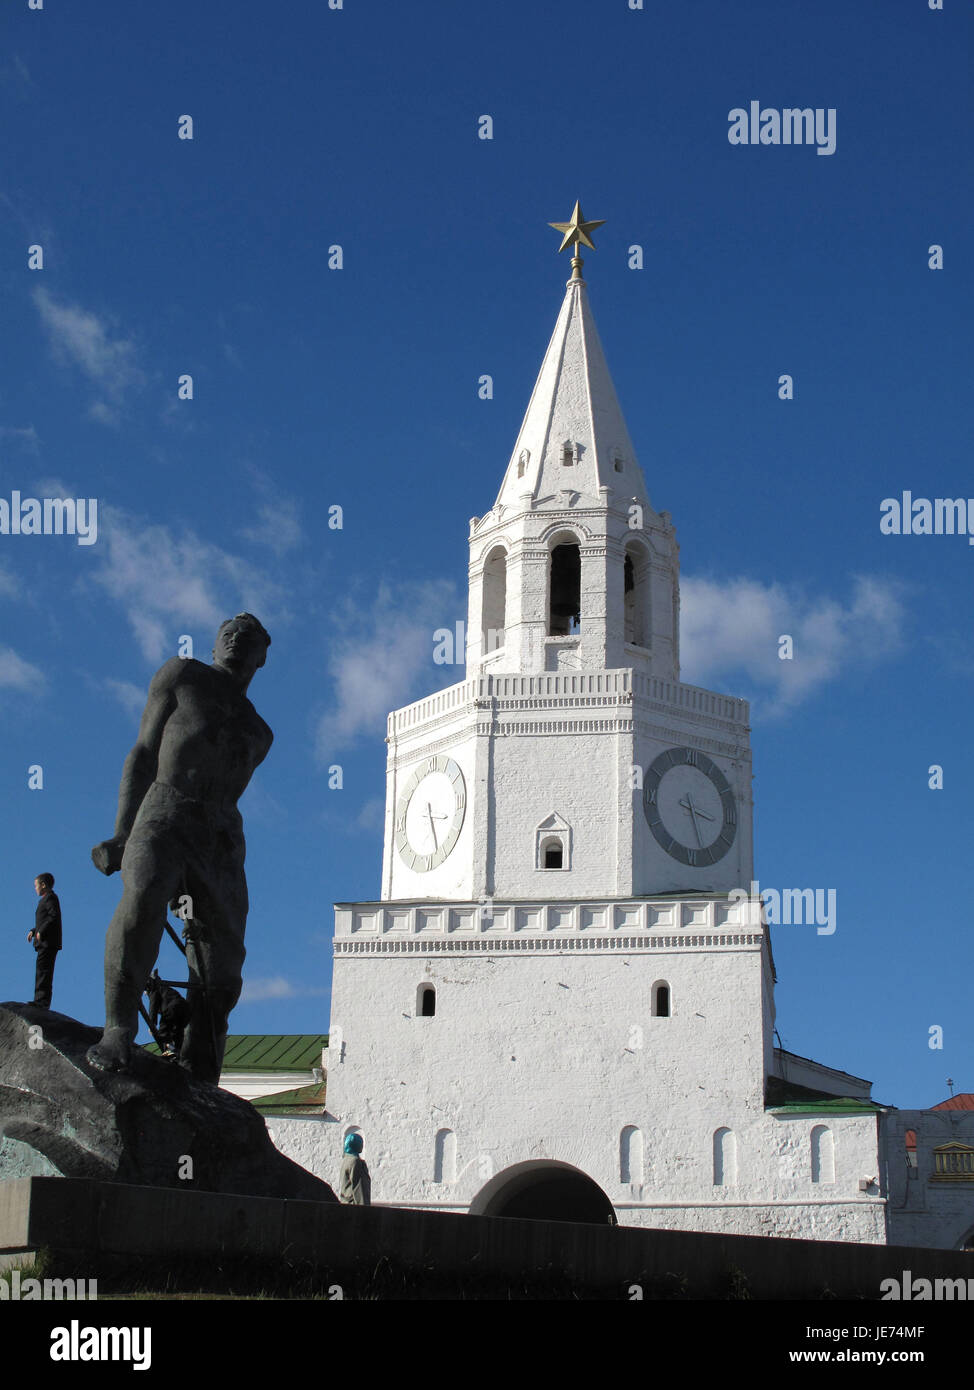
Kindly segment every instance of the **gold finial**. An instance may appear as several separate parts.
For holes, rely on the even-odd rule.
[[[577,248],[583,245],[594,250],[595,248],[589,234],[597,228],[604,225],[605,219],[585,221],[577,199],[570,222],[549,223],[548,225],[564,234],[559,253],[571,244]],[[581,271],[583,262],[577,250],[571,261],[572,271],[571,282],[581,282]]]

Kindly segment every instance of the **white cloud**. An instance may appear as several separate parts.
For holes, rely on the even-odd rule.
[[[39,692],[45,684],[44,674],[39,668],[21,658],[10,647],[0,647],[0,688],[33,693]]]
[[[39,451],[39,438],[35,427],[31,425],[26,427],[0,427],[0,440],[12,440],[22,446],[25,451],[33,455],[37,455]]]
[[[7,597],[16,597],[20,591],[20,583],[16,576],[4,567],[0,567],[0,596]]]
[[[354,822],[357,828],[368,831],[381,831],[384,825],[385,803],[383,799],[378,797],[369,799],[363,804]]]
[[[116,699],[126,713],[138,724],[146,702],[147,694],[146,690],[131,682],[109,678],[105,678],[102,683],[103,687]]]
[[[73,364],[107,397],[107,401],[98,399],[89,406],[88,415],[104,423],[115,423],[118,417],[118,408],[126,392],[143,386],[146,379],[136,360],[135,342],[116,333],[110,323],[78,305],[58,301],[43,287],[33,291],[34,301],[48,334],[56,360]]]
[[[285,493],[275,479],[253,464],[247,464],[247,470],[257,498],[257,504],[254,512],[255,524],[240,533],[245,539],[268,547],[279,557],[301,545],[304,539],[298,500]]]
[[[899,585],[859,575],[853,579],[851,595],[845,603],[826,597],[815,598],[777,584],[742,578],[723,583],[686,577],[681,582],[681,676],[688,683],[733,689],[735,683],[751,686],[764,714],[782,714],[818,692],[828,681],[894,655],[901,647],[905,614]],[[779,637],[791,635],[795,647],[793,660],[779,659]]]
[[[291,499],[279,498],[262,502],[257,508],[255,525],[242,531],[242,536],[251,541],[268,546],[276,555],[282,556],[302,543],[303,534],[296,502]]]
[[[327,994],[328,990],[320,988],[297,987],[283,976],[273,976],[269,977],[260,977],[244,981],[239,1003],[242,1004],[258,1002],[271,999],[284,999],[302,996]]]
[[[399,585],[395,590],[384,582],[369,608],[351,602],[341,620],[346,635],[333,641],[328,665],[337,690],[334,705],[319,720],[315,747],[318,758],[327,763],[338,748],[352,744],[360,735],[381,736],[389,711],[429,692],[436,685],[431,676],[438,668],[451,682],[463,679],[463,667],[433,667],[433,632],[440,627],[453,627],[457,615],[465,610],[455,585],[447,580]]]
[[[283,602],[282,586],[239,557],[205,541],[188,528],[178,530],[156,524],[148,524],[118,508],[108,506],[99,510],[99,539],[97,548],[101,562],[93,578],[124,609],[145,657],[154,661],[175,653],[175,641],[183,632],[203,639],[206,645],[200,659],[206,659],[219,622],[240,611],[251,611],[268,623]]]
[[[120,422],[120,414],[117,408],[110,406],[104,401],[99,400],[93,402],[88,408],[87,413],[88,417],[100,423],[114,427]]]

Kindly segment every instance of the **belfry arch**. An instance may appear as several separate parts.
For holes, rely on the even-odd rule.
[[[475,1196],[469,1208],[470,1214],[541,1220],[569,1221],[600,1225],[617,1224],[611,1201],[599,1185],[578,1168],[558,1160],[538,1159],[512,1165],[490,1179]]]
[[[567,636],[580,632],[582,613],[581,551],[578,537],[570,531],[559,531],[549,541],[548,602],[547,633],[551,636]]]

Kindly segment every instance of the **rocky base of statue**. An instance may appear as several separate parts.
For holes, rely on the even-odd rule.
[[[195,1079],[180,1066],[134,1046],[129,1070],[118,1074],[94,1068],[85,1055],[102,1033],[67,1016],[28,1004],[0,1003],[0,1178],[54,1175],[150,1186],[254,1196],[337,1202],[331,1187],[282,1155],[271,1143],[262,1117],[248,1102],[215,1086]]]

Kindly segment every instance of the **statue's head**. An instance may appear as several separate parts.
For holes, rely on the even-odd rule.
[[[249,613],[242,613],[224,621],[219,627],[212,656],[217,664],[233,670],[249,664],[254,671],[265,664],[267,648],[271,643],[270,636],[256,617]]]

